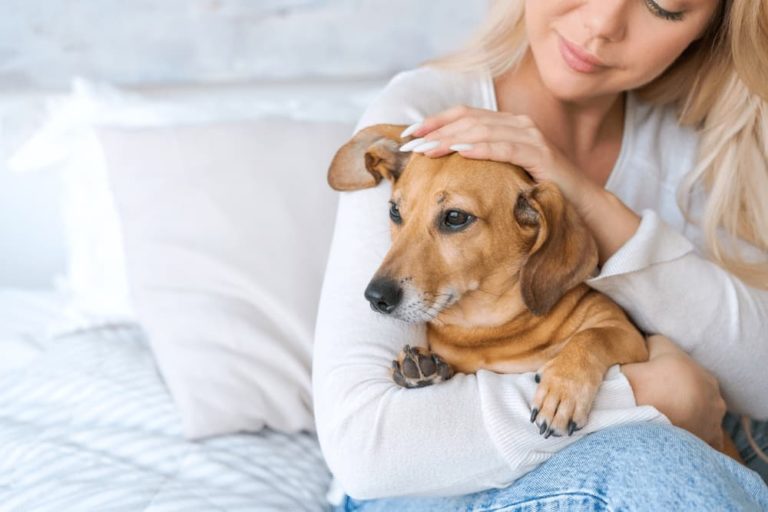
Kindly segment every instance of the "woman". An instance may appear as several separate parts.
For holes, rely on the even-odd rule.
[[[619,303],[650,336],[650,361],[612,368],[603,384],[586,428],[570,437],[530,440],[531,375],[498,374],[484,370],[423,389],[400,389],[389,378],[389,365],[404,344],[425,345],[424,328],[375,316],[362,298],[362,291],[388,248],[388,186],[341,194],[335,232],[319,310],[313,368],[314,404],[320,445],[336,480],[338,510],[531,510],[547,506],[567,509],[768,510],[768,489],[759,474],[718,453],[721,422],[735,439],[749,465],[768,479],[765,463],[757,456],[733,412],[767,420],[768,344],[764,332],[768,319],[768,54],[766,3],[747,0],[617,0],[501,1],[494,3],[486,25],[463,52],[396,76],[367,110],[355,130],[377,123],[412,124],[405,133],[424,139],[405,148],[436,158],[457,150],[465,157],[504,161],[523,166],[537,182],[554,181],[582,215],[599,243],[600,273],[586,282]],[[768,445],[766,422],[747,422],[758,444]]]

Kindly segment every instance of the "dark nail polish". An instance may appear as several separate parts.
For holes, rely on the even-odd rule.
[[[540,425],[540,429],[539,433],[542,434],[544,433],[547,428],[547,422],[545,421]]]
[[[576,425],[572,420],[570,420],[568,426],[568,434],[570,437],[573,433],[575,429]]]
[[[536,383],[540,383],[540,375],[537,373],[534,378]]]
[[[533,408],[532,411],[530,419],[530,422],[534,422],[537,416],[539,411],[537,408]]]

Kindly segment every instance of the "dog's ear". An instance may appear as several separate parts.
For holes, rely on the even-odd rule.
[[[399,151],[400,146],[412,137],[401,138],[400,135],[407,125],[380,124],[364,128],[356,133],[353,138],[338,150],[329,167],[327,179],[330,186],[336,190],[345,191],[374,187],[381,181],[382,177],[388,178],[394,182],[398,179],[412,153]]]
[[[532,231],[532,244],[527,257],[520,270],[520,282],[523,301],[534,315],[543,315],[549,312],[565,293],[589,277],[598,264],[598,255],[596,243],[589,230],[574,208],[565,199],[556,185],[544,182],[528,190],[521,191],[518,196],[514,211],[515,220],[523,229]]]

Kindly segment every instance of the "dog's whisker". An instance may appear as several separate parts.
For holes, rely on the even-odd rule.
[[[415,314],[418,315],[420,321],[424,321],[428,322],[434,320],[438,315],[440,311],[436,306],[438,305],[434,303],[427,305],[423,300],[418,303],[412,305],[415,309]]]

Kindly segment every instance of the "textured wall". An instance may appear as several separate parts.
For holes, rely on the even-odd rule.
[[[0,87],[66,87],[72,73],[124,84],[258,80],[315,76],[383,76],[416,65],[424,59],[457,47],[485,12],[486,0],[78,0],[57,1],[40,0],[0,0]]]
[[[487,0],[9,0],[0,0],[0,286],[47,286],[66,266],[66,243],[58,201],[62,187],[55,172],[14,175],[5,168],[5,159],[45,120],[45,92],[65,93],[74,74],[125,86],[188,85],[231,83],[291,82],[291,87],[304,87],[304,97],[327,101],[317,79],[344,82],[360,77],[371,83],[383,83],[397,71],[414,67],[426,59],[458,47],[483,16]]]

